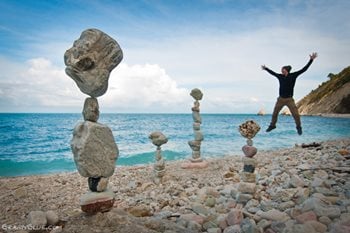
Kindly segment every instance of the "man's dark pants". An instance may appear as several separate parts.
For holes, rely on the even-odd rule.
[[[283,107],[286,106],[288,107],[295,121],[297,127],[301,127],[301,123],[300,116],[298,110],[298,109],[293,98],[286,98],[278,97],[274,109],[272,116],[272,120],[271,121],[270,126],[276,126],[277,121],[279,112],[280,112]]]

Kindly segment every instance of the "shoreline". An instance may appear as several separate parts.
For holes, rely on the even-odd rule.
[[[316,116],[332,118],[350,118],[350,113],[341,114],[333,113],[319,113],[317,114],[301,114],[301,116]]]
[[[119,115],[117,114],[126,115],[191,115],[191,113],[185,112],[175,112],[171,113],[167,112],[104,112],[106,113],[101,113],[101,115],[112,115],[110,114]],[[73,115],[81,115],[81,112],[0,112],[0,114],[7,114],[11,115],[18,114],[28,114],[32,115],[36,114],[40,115],[45,114],[51,114],[66,115],[64,114]],[[246,113],[224,112],[203,112],[203,114],[208,115],[258,115],[262,116],[267,115],[272,115],[272,112],[268,112],[263,114],[259,114],[255,112]],[[307,116],[328,115],[340,115],[338,116],[346,115],[350,115],[350,113],[317,113],[313,114],[300,114],[303,115]],[[283,114],[281,111],[279,115],[292,115],[290,114]]]
[[[48,173],[32,174],[13,176],[1,176],[0,174],[0,181],[3,179],[13,178],[30,177],[40,177],[60,175],[79,175],[75,167],[75,169],[71,171],[55,171]],[[118,168],[125,169],[138,169],[142,168],[151,167],[153,166],[154,162],[150,162],[147,164],[124,165],[118,165],[118,160],[117,163],[115,167],[116,171]],[[204,158],[209,161],[214,161],[224,159],[234,158],[235,160],[242,157],[242,153],[240,154],[228,154],[217,156],[212,156],[205,158],[205,155]],[[291,149],[295,148],[297,144],[295,144],[294,147],[283,147],[272,149],[266,149],[268,150],[262,149],[260,151],[258,147],[258,153],[262,153],[266,154],[273,153],[277,152],[281,150]],[[179,160],[165,160],[167,165],[171,166],[173,163],[174,167],[176,164],[180,164],[188,160],[186,159],[181,159]],[[350,137],[340,137],[340,138],[328,140],[320,141],[317,142],[324,143],[329,142],[340,141],[350,139]],[[310,143],[315,142],[313,141],[307,142]],[[350,115],[349,113],[349,117],[350,119]],[[74,160],[73,163],[74,165]]]
[[[327,228],[329,232],[344,220],[350,220],[350,184],[349,155],[340,155],[340,149],[350,154],[350,138],[322,142],[320,147],[303,148],[299,146],[269,151],[258,151],[256,158],[259,164],[256,168],[257,179],[256,193],[251,201],[244,205],[237,203],[235,197],[240,179],[239,173],[243,166],[240,156],[233,155],[207,160],[209,164],[208,168],[196,170],[179,168],[184,160],[166,162],[166,171],[162,184],[156,185],[152,182],[153,164],[127,167],[117,167],[109,182],[109,187],[116,195],[116,200],[112,211],[89,216],[82,212],[79,205],[79,198],[88,191],[87,178],[82,177],[76,172],[66,172],[55,174],[0,178],[0,223],[10,225],[28,225],[28,215],[32,210],[53,211],[60,217],[59,227],[61,232],[163,232],[167,229],[171,232],[207,232],[208,228],[220,228],[221,232],[230,227],[219,221],[221,217],[229,218],[233,212],[240,212],[240,224],[252,224],[256,227],[267,221],[270,222],[263,229],[273,228],[279,224],[285,227],[306,227],[304,223],[297,222],[297,214],[304,214],[305,203],[316,198],[327,200],[323,207],[325,212],[320,213],[315,209],[317,223]],[[271,218],[269,210],[273,210],[286,219]],[[326,218],[321,218],[324,214],[332,223],[321,222]],[[326,214],[331,210],[336,212],[333,217]]]

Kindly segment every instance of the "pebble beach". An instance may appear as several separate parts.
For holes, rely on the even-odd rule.
[[[269,233],[322,232],[343,233],[350,232],[350,137],[340,140],[321,142],[272,151],[259,151],[255,157],[258,161],[256,169],[256,189],[252,198],[245,203],[239,203],[236,198],[239,191],[240,173],[243,167],[242,156],[234,155],[216,159],[208,159],[209,167],[200,169],[181,169],[182,161],[166,162],[165,174],[160,185],[152,182],[153,166],[116,167],[114,174],[110,177],[108,189],[116,194],[113,208],[108,212],[91,215],[82,212],[79,205],[80,197],[89,190],[87,180],[76,172],[47,175],[6,178],[0,178],[1,199],[0,212],[1,232],[30,232],[33,221],[40,222],[40,214],[33,216],[33,212],[46,214],[47,221],[45,227],[35,232],[190,232],[226,233],[241,232],[265,232]]]

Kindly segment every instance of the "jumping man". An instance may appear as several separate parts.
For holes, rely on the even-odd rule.
[[[300,70],[295,72],[290,72],[292,68],[290,65],[281,67],[281,74],[276,73],[268,68],[264,65],[261,66],[263,70],[265,70],[278,79],[280,84],[279,91],[279,96],[275,105],[273,113],[271,122],[266,132],[270,132],[272,130],[276,128],[277,118],[278,120],[278,115],[280,111],[284,106],[288,107],[295,121],[298,134],[301,135],[302,133],[302,129],[301,125],[300,116],[293,97],[294,88],[297,77],[306,71],[317,56],[317,53],[311,53],[309,62]]]

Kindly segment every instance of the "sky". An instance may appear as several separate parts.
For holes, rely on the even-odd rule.
[[[268,113],[272,112],[278,93],[278,81],[260,68],[262,64],[279,73],[282,65],[291,65],[294,71],[300,69],[308,62],[309,56],[312,52],[318,52],[319,56],[310,67],[308,71],[298,78],[293,98],[299,100],[327,79],[329,73],[338,73],[350,64],[350,1],[346,0],[285,0],[146,0],[70,0],[0,0],[0,112],[81,112],[86,95],[82,93],[71,78],[65,74],[64,54],[85,29],[92,28],[100,29],[115,39],[123,50],[124,60],[111,72],[108,91],[98,99],[101,113],[190,113],[193,100],[189,93],[194,88],[200,88],[204,95],[201,105],[201,113],[256,113],[263,108]]]

